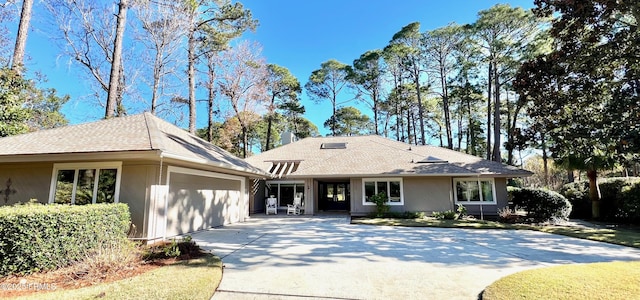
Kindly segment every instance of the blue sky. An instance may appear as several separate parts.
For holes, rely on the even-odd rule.
[[[335,0],[313,1],[287,0],[246,0],[241,2],[252,11],[254,18],[259,19],[260,25],[254,33],[245,34],[243,38],[257,41],[263,45],[263,54],[268,62],[287,67],[300,81],[304,85],[312,71],[319,68],[321,63],[330,59],[335,59],[348,64],[368,50],[383,48],[395,33],[408,24],[416,21],[420,22],[422,31],[438,28],[453,22],[463,24],[474,22],[478,12],[499,3],[507,3],[513,6],[528,8],[533,7],[533,0],[492,1],[488,0],[450,0],[446,1],[426,0],[403,0],[399,1],[377,0]],[[58,57],[60,50],[46,36],[42,30],[31,30],[27,45],[27,54],[31,56],[31,61],[26,64],[33,71],[38,71],[46,75],[49,80],[44,86],[56,88],[61,94],[70,94],[73,98],[65,107],[63,111],[72,123],[81,123],[102,118],[104,110],[85,99],[91,91],[76,67],[69,68],[67,59]],[[330,103],[319,105],[310,101],[304,90],[301,99],[307,110],[306,117],[316,124],[324,135],[329,132],[322,125],[331,115]],[[198,109],[199,116],[198,127],[204,127],[206,123],[206,109],[204,105]],[[358,107],[365,113],[370,114],[366,108],[356,103],[349,103]]]

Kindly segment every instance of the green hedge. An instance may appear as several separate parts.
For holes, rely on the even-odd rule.
[[[600,211],[602,220],[630,223],[640,223],[640,211],[636,208],[640,206],[640,196],[634,192],[640,191],[640,178],[636,177],[599,178],[598,183],[601,195],[601,204]],[[587,180],[563,185],[561,192],[574,206],[575,211],[571,215],[572,218],[591,218],[591,202],[589,198],[589,188]]]
[[[121,240],[125,240],[130,224],[130,214],[127,204],[98,204],[81,206],[28,204],[22,205],[0,207],[0,276],[11,274],[24,274],[66,266],[85,257],[89,251],[101,243]]]
[[[569,218],[585,219],[590,218],[592,209],[591,202],[589,198],[589,185],[588,181],[578,181],[580,182],[567,183],[561,188],[560,193],[572,204],[573,208]]]
[[[523,188],[508,188],[513,205],[525,210],[529,219],[534,222],[542,222],[563,220],[567,220],[570,214],[572,207],[571,203],[563,196],[559,193],[543,189]]]

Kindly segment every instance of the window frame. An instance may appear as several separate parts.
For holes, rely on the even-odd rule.
[[[70,205],[75,205],[75,198],[78,185],[79,170],[90,169],[96,170],[96,174],[93,187],[93,195],[91,204],[96,204],[97,193],[100,170],[105,169],[116,169],[116,179],[114,195],[114,203],[119,203],[119,197],[121,180],[122,170],[122,162],[87,162],[85,163],[57,163],[53,165],[48,204],[54,204],[57,185],[58,172],[62,170],[74,170],[74,178],[71,201]]]
[[[367,182],[374,182],[374,194],[378,189],[378,182],[386,182],[387,191],[391,191],[390,182],[399,182],[400,190],[400,202],[392,202],[388,200],[386,203],[391,206],[404,206],[404,196],[403,177],[389,177],[387,178],[362,178],[362,204],[366,206],[375,206],[375,203],[366,201],[366,193],[365,186]]]
[[[453,192],[455,204],[478,205],[497,205],[496,189],[495,184],[495,178],[482,178],[471,177],[467,178],[453,178]],[[458,200],[457,185],[458,182],[476,182],[478,186],[480,201],[464,201]],[[481,182],[490,182],[492,189],[492,195],[493,201],[483,201],[482,184]]]
[[[294,198],[297,193],[302,193],[303,195],[302,200],[304,204],[305,196],[306,185],[304,180],[266,180],[265,183],[265,190],[264,188],[265,198],[270,197],[268,190],[269,190],[269,186],[274,187],[272,186],[277,185],[277,195],[274,196],[277,200],[277,204],[278,208],[286,208],[286,205],[282,206],[280,202],[281,194],[281,185],[285,185],[294,184]],[[299,186],[302,186],[302,190],[298,190]]]

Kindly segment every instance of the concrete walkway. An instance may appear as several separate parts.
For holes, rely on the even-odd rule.
[[[532,231],[386,227],[348,224],[348,217],[260,217],[253,217],[247,222],[195,233],[192,238],[202,247],[221,257],[225,266],[223,279],[213,299],[476,299],[485,287],[501,277],[527,269],[560,264],[600,262],[619,260],[640,260],[640,250],[631,248]]]

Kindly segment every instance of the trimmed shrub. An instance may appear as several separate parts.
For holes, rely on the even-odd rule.
[[[571,211],[571,203],[563,196],[556,192],[540,189],[522,188],[520,189],[512,189],[511,191],[513,204],[527,212],[527,217],[534,222],[555,222],[561,220],[567,220]]]
[[[591,213],[592,209],[591,202],[589,198],[589,186],[588,181],[582,181],[565,184],[561,189],[560,192],[572,205],[572,211],[569,218],[574,218],[587,219],[591,217]]]
[[[640,183],[636,183],[632,185],[624,187],[621,192],[621,199],[624,199],[619,204],[617,211],[615,215],[616,220],[623,222],[628,223],[640,224]]]
[[[601,204],[600,211],[602,219],[607,221],[639,223],[638,217],[634,217],[635,212],[634,207],[638,206],[638,200],[635,194],[629,191],[640,189],[636,188],[640,183],[640,178],[636,177],[616,177],[599,179],[598,184],[601,195]],[[589,198],[589,188],[587,180],[564,185],[560,192],[572,203],[573,207],[572,218],[591,218],[591,202]]]
[[[623,192],[623,191],[631,188],[636,185],[640,184],[640,178],[631,177],[629,178],[607,178],[599,181],[599,187],[601,195],[601,209],[600,207],[601,216],[604,220],[615,221],[624,221],[622,220],[617,220],[616,215],[625,214],[622,207],[629,206],[625,203],[629,201],[633,202],[633,199],[627,199],[628,196],[634,196]]]
[[[97,247],[104,243],[111,242],[126,241],[130,222],[130,214],[127,204],[96,204],[81,206],[32,204],[0,207],[0,276],[11,274],[24,274],[66,266],[73,262],[82,260]]]
[[[450,210],[446,210],[448,211],[438,212],[437,211],[432,213],[432,217],[439,219],[452,220],[456,219],[458,215],[455,211]]]

